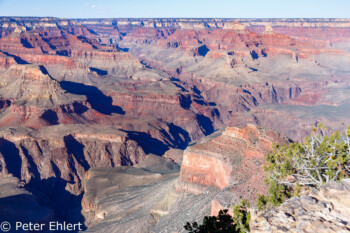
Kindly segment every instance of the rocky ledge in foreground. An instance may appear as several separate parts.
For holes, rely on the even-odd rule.
[[[252,216],[251,225],[251,232],[259,233],[268,232],[303,232],[307,233],[316,232],[320,233],[341,232],[350,232],[350,179],[345,179],[340,182],[341,183],[333,182],[328,183],[319,190],[314,190],[307,196],[293,197],[276,209],[257,214]]]

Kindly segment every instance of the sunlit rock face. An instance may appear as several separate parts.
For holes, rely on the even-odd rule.
[[[263,168],[265,157],[272,149],[272,143],[277,142],[281,143],[287,141],[283,137],[276,132],[258,127],[254,125],[248,125],[242,128],[230,127],[226,128],[220,135],[213,138],[209,138],[202,142],[185,150],[181,168],[178,190],[199,194],[207,192],[209,187],[217,187],[220,191],[212,202],[212,206],[211,215],[217,215],[220,209],[230,208],[232,203],[238,202],[243,197],[254,204],[256,201],[258,194],[264,194],[266,191],[263,175]]]

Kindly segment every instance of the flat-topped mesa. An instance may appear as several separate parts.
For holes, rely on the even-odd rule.
[[[25,26],[17,26],[14,31],[14,33],[20,33],[28,31],[27,30]]]
[[[234,21],[236,22],[228,22],[224,24],[223,29],[226,30],[234,30],[242,34],[248,32],[245,26],[238,21]]]
[[[1,52],[0,53],[0,71],[3,70],[4,70],[8,69],[11,65],[16,64],[16,62],[13,57],[8,56],[5,54]]]
[[[270,35],[275,34],[275,33],[271,25],[270,24],[266,24],[265,27],[265,31],[262,33],[265,35]]]

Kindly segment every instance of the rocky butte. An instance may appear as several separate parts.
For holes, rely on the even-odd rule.
[[[80,19],[0,17],[0,199],[1,205],[0,216],[12,216],[8,220],[22,219],[38,222],[61,221],[82,222],[88,232],[181,232],[186,221],[200,221],[204,215],[214,214],[243,198],[253,201],[259,193],[266,192],[262,175],[263,160],[274,142],[301,141],[309,132],[309,128],[323,122],[332,130],[342,129],[350,123],[349,97],[350,81],[350,20],[344,19],[101,19]],[[268,213],[256,217],[256,231],[280,229],[274,222],[275,214],[285,211],[276,209],[276,213]],[[286,208],[322,208],[313,199],[301,197],[288,202]],[[287,219],[290,229],[301,229],[299,223],[311,230],[310,222],[294,217],[293,221]],[[17,211],[9,212],[11,207],[27,207],[23,215]],[[322,202],[327,197],[317,192],[313,197]],[[265,222],[263,229],[258,225],[262,218]],[[311,217],[319,220],[317,213]]]

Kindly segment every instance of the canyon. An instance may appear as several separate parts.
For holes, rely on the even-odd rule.
[[[326,124],[330,131],[343,130],[350,122],[349,102],[350,98],[350,20],[344,19],[124,19],[74,19],[23,17],[0,17],[0,203],[6,203],[8,199],[22,203],[25,196],[29,196],[28,212],[38,212],[31,216],[33,221],[68,220],[73,223],[82,222],[87,232],[181,232],[186,221],[200,221],[204,215],[217,214],[220,209],[230,208],[231,204],[245,198],[253,202],[259,193],[266,192],[262,174],[265,155],[271,151],[271,144],[302,140],[318,122]],[[15,219],[15,211],[9,221]],[[1,191],[10,188],[6,194]]]

